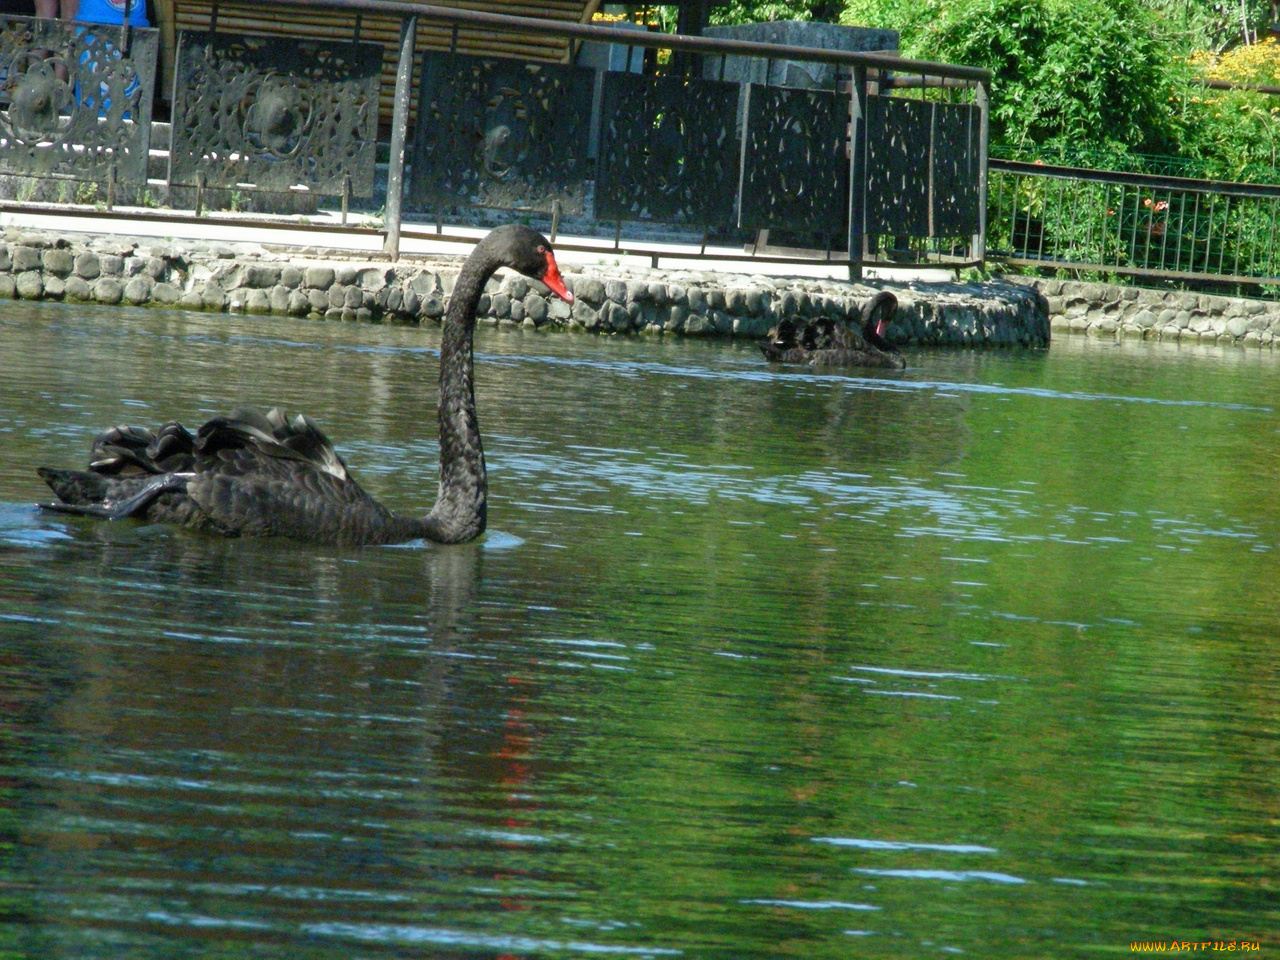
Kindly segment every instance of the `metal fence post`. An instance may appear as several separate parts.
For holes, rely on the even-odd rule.
[[[861,65],[853,65],[851,80],[849,142],[850,156],[848,234],[849,280],[858,280],[862,279],[865,213],[866,205],[866,146],[867,68]]]
[[[406,141],[411,91],[414,49],[418,19],[415,13],[402,18],[400,47],[394,98],[385,215],[385,229],[384,250],[393,261],[399,258],[401,218],[403,200]]]
[[[970,259],[981,265],[985,262],[985,244],[987,230],[988,162],[989,112],[989,100],[986,83],[978,82],[975,88],[974,100],[979,109],[978,175],[978,232],[973,235],[970,250]]]

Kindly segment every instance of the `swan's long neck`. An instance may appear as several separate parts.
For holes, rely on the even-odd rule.
[[[427,537],[438,542],[453,543],[471,540],[485,530],[487,513],[486,470],[474,398],[473,334],[476,321],[476,311],[485,283],[501,264],[490,255],[483,241],[466,261],[456,281],[445,316],[441,345],[438,413],[440,454],[440,479],[437,500],[431,511],[422,521]]]

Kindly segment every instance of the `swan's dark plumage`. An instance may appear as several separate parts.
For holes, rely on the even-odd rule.
[[[775,362],[806,364],[813,366],[861,366],[899,369],[905,367],[905,362],[898,348],[884,339],[884,333],[897,308],[897,299],[890,291],[880,291],[860,309],[861,335],[853,332],[842,323],[827,317],[818,317],[807,321],[790,317],[783,318],[769,333],[761,348],[766,358]]]
[[[310,542],[341,544],[394,543],[423,537],[448,544],[470,540],[484,531],[487,519],[487,479],[474,399],[472,343],[476,308],[486,280],[503,265],[541,281],[564,299],[573,301],[561,278],[549,243],[535,231],[519,224],[496,228],[476,246],[457,278],[445,318],[441,347],[439,423],[440,431],[440,480],[437,501],[425,518],[404,517],[387,510],[360,487],[324,433],[309,418],[299,415],[291,420],[278,408],[265,413],[247,407],[205,422],[194,435],[174,421],[153,432],[133,426],[112,427],[95,438],[87,472],[42,467],[37,471],[62,501],[44,508],[110,519],[132,517],[235,536],[282,536]]]

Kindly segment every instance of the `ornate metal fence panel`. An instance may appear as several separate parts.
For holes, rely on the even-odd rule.
[[[904,235],[918,237],[964,237],[979,231],[978,200],[980,179],[979,160],[980,110],[976,106],[930,102],[889,97],[873,97],[868,100],[867,119],[868,128],[867,195],[865,233],[872,235]]]
[[[933,235],[947,237],[971,236],[980,230],[979,205],[979,189],[983,172],[979,169],[980,157],[979,145],[981,117],[980,108],[972,105],[938,103],[934,105],[931,168],[933,178],[932,199]]]
[[[383,50],[380,45],[237,34],[180,32],[174,83],[170,178],[175,183],[194,186],[202,173],[208,186],[233,187],[247,184],[263,190],[285,191],[300,184],[323,195],[342,194],[347,176],[354,196],[371,196],[373,188],[378,99]]]
[[[0,18],[0,72],[3,76],[3,93],[0,97],[0,170],[6,173],[43,176],[56,175],[87,181],[108,181],[114,175],[119,181],[146,182],[159,31],[131,27],[127,49],[121,46],[120,28],[37,18],[5,17]]]
[[[548,212],[557,200],[566,215],[583,214],[586,181],[594,172],[587,155],[595,71],[564,65],[471,56],[427,51],[423,56],[417,129],[415,138],[410,203],[420,209],[465,204]]]
[[[601,111],[601,136],[595,198],[595,216],[608,220],[655,220],[704,226],[722,226],[732,224],[740,145],[736,130],[740,85],[715,81],[612,72],[605,75]]]
[[[918,237],[930,236],[930,143],[933,103],[888,97],[870,97],[867,104],[867,138],[868,142],[865,233],[872,235],[906,235]]]
[[[831,236],[847,232],[849,165],[847,149],[850,104],[848,96],[822,91],[769,87],[750,83],[748,90],[747,119],[742,154],[739,225],[746,228],[784,230]]]

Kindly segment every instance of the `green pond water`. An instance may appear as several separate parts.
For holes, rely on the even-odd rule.
[[[39,512],[36,465],[83,466],[94,433],[114,423],[198,422],[245,402],[307,412],[324,427],[363,484],[394,509],[426,508],[435,496],[435,330],[7,303],[0,329],[0,958],[73,958],[688,957],[1090,957],[1133,953],[1135,943],[1235,943],[1253,956],[1280,949],[1280,356],[1258,351],[1059,339],[1048,352],[912,352],[904,373],[836,375],[767,367],[753,345],[483,330],[478,337],[478,400],[490,471],[490,531],[479,544],[338,550],[276,541],[224,541],[131,521],[104,523]]]

